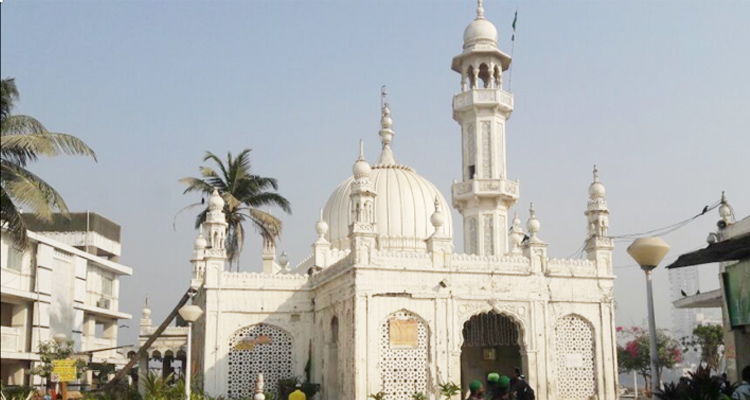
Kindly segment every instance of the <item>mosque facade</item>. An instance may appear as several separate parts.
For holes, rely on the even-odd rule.
[[[321,213],[310,255],[295,268],[276,256],[273,243],[264,246],[262,273],[232,272],[227,268],[225,245],[226,225],[221,194],[215,191],[209,198],[207,217],[192,254],[194,300],[206,313],[194,324],[192,369],[199,372],[205,392],[234,399],[253,397],[257,374],[263,373],[268,391],[281,379],[301,376],[321,385],[320,399],[367,399],[370,394],[383,392],[389,400],[411,399],[417,391],[438,400],[440,384],[453,382],[466,389],[471,380],[483,380],[490,371],[511,376],[517,366],[540,399],[615,399],[618,384],[614,317],[612,243],[607,234],[609,216],[604,187],[595,168],[585,215],[587,233],[584,259],[551,259],[532,205],[525,225],[508,211],[520,199],[519,181],[510,180],[506,162],[506,125],[514,107],[512,94],[503,89],[503,73],[509,68],[512,58],[498,48],[496,27],[485,17],[480,3],[476,17],[465,30],[463,51],[452,60],[452,69],[461,75],[461,91],[453,97],[453,117],[459,125],[462,139],[462,181],[453,183],[450,203],[432,183],[395,158],[395,134],[390,107],[384,97],[381,113],[381,156],[373,164],[365,160],[361,150],[349,178],[336,188]],[[464,254],[455,253],[450,205],[462,215]]]

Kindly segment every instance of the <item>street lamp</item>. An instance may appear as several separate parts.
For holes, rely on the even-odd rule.
[[[647,295],[650,341],[650,360],[652,375],[652,392],[656,389],[660,388],[660,377],[657,372],[657,345],[652,283],[652,272],[662,260],[671,247],[659,237],[637,238],[626,250],[629,254],[640,266],[646,275]]]
[[[190,400],[191,395],[190,378],[191,373],[190,369],[191,357],[191,339],[192,323],[196,321],[203,313],[203,311],[198,305],[185,305],[179,309],[179,315],[188,323],[187,338],[187,351],[184,369],[185,379],[185,392],[186,400]]]

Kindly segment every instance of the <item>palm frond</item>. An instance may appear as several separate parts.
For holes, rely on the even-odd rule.
[[[274,241],[280,236],[282,228],[282,223],[280,220],[269,213],[253,208],[248,208],[247,211],[257,230],[264,239]]]
[[[176,213],[174,218],[173,219],[173,230],[177,231],[176,230],[176,222],[179,215],[183,212],[191,209],[197,206],[201,206],[203,204],[199,203],[195,203],[185,207]],[[199,227],[199,225],[195,227]]]
[[[266,206],[277,206],[288,214],[292,213],[290,204],[288,200],[282,196],[276,193],[265,192],[256,194],[251,198],[247,199],[246,204],[252,207],[256,208]]]
[[[204,180],[199,178],[191,177],[187,177],[179,180],[179,182],[184,184],[188,186],[183,193],[184,194],[193,192],[208,193],[210,194],[213,188]]]
[[[58,210],[63,213],[68,213],[67,206],[62,197],[58,192],[38,176],[23,168],[7,161],[1,160],[0,165],[2,173],[2,184],[3,188],[10,197],[15,200],[15,203],[24,205],[30,208],[34,213],[47,220],[51,219],[53,211]]]
[[[43,134],[48,132],[45,126],[39,121],[33,117],[25,115],[8,115],[3,121],[0,131],[1,135],[18,134]]]
[[[0,221],[6,229],[12,242],[19,247],[26,248],[28,245],[27,228],[26,224],[22,218],[20,210],[18,209],[6,191],[4,187],[0,187]]]
[[[29,134],[5,133],[0,138],[0,144],[1,148],[0,153],[4,159],[17,159],[20,165],[25,165],[26,160],[34,160],[39,156],[45,156],[54,157],[62,154],[69,155],[77,155],[88,156],[96,160],[96,156],[93,150],[89,147],[81,140],[71,135],[59,133],[35,133]],[[14,120],[17,116],[8,117],[8,120]],[[2,128],[4,133],[7,125],[4,123]]]

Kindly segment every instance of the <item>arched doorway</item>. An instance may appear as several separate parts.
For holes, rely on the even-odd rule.
[[[522,335],[520,327],[512,318],[493,311],[472,316],[463,326],[463,344],[461,348],[461,381],[462,387],[467,387],[471,381],[478,380],[485,384],[487,375],[492,372],[496,372],[502,375],[513,376],[514,368],[524,369],[521,351]]]

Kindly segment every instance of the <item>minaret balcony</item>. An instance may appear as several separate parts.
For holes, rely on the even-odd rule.
[[[495,198],[499,197],[506,201],[515,202],[519,197],[519,182],[500,178],[498,179],[486,179],[478,178],[476,179],[454,183],[452,186],[452,195],[454,203],[458,201],[467,200],[477,197]]]
[[[473,89],[456,94],[453,99],[453,108],[454,112],[460,112],[477,107],[479,108],[498,107],[507,112],[512,112],[514,105],[514,101],[513,94],[498,88],[489,88],[485,89]]]

